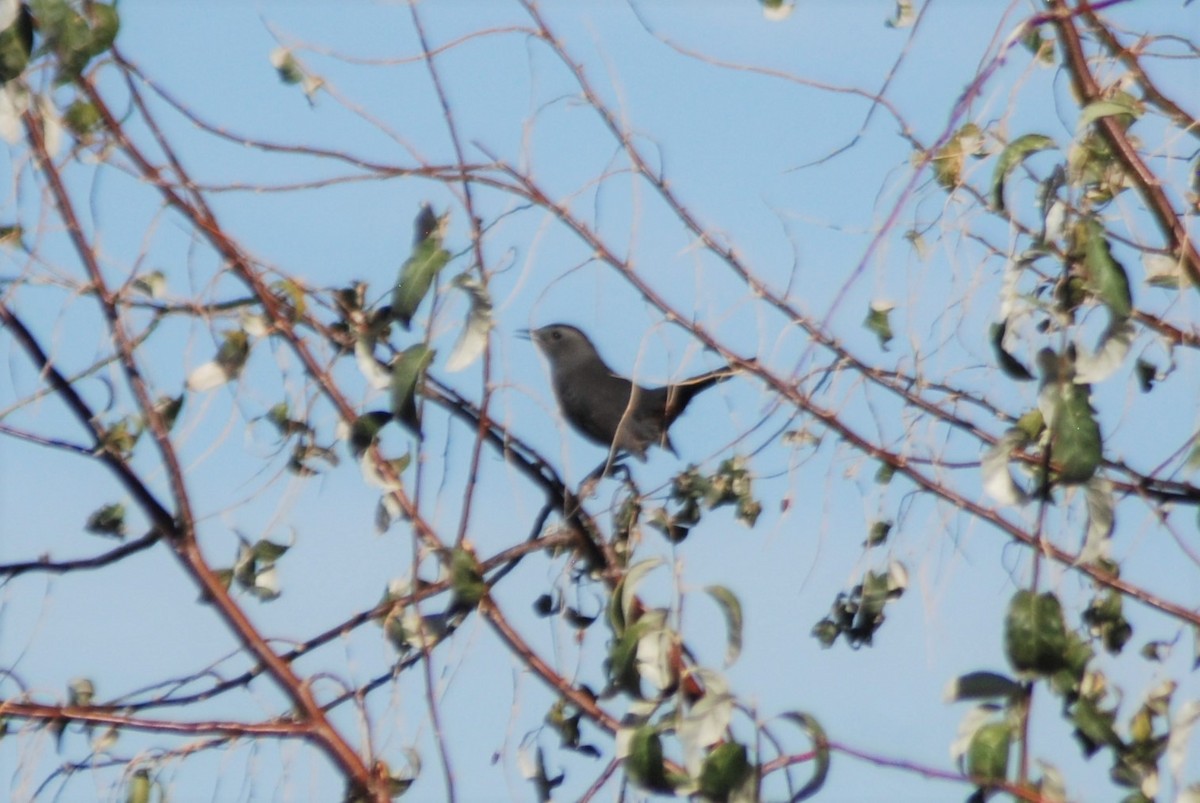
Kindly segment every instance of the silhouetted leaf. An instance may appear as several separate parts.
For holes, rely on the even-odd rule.
[[[1006,698],[1012,698],[1022,693],[1023,689],[1022,685],[1009,677],[994,672],[978,671],[959,676],[948,685],[942,698],[947,702],[955,702],[967,700]]]
[[[998,365],[1004,373],[1010,377],[1019,381],[1033,380],[1033,376],[1026,367],[1004,348],[1004,341],[1007,330],[1007,320],[990,325],[991,343],[997,358]]]

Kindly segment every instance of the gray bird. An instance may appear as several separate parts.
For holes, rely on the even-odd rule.
[[[534,342],[549,361],[553,388],[563,416],[576,430],[597,444],[633,455],[644,463],[648,447],[657,444],[676,454],[667,431],[696,394],[733,375],[729,367],[696,376],[678,383],[656,388],[642,387],[617,374],[605,363],[588,337],[576,327],[559,323],[522,333]]]

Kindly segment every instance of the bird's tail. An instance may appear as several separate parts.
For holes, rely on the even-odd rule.
[[[720,382],[724,381],[737,374],[738,370],[730,365],[723,368],[710,371],[667,386],[666,421],[668,426],[681,414],[690,402],[696,395]]]

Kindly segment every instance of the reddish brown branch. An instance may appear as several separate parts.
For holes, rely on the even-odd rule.
[[[617,719],[600,707],[592,696],[579,689],[556,671],[539,656],[512,627],[490,597],[485,596],[479,606],[480,612],[512,652],[516,656],[556,692],[580,710],[586,717],[611,734],[615,734],[619,726]]]
[[[824,745],[831,751],[847,755],[878,766],[907,771],[929,779],[953,782],[1006,793],[1029,803],[1050,803],[1049,799],[1032,789],[1018,785],[941,769],[916,762],[873,753],[841,743],[829,741]],[[763,776],[792,765],[806,763],[816,758],[814,751],[798,754],[781,756],[765,763],[761,771]]]
[[[1166,237],[1171,251],[1179,258],[1193,284],[1200,289],[1200,256],[1180,216],[1175,210],[1163,189],[1160,180],[1145,163],[1115,115],[1098,118],[1095,124],[1137,186],[1147,208]],[[1084,106],[1102,98],[1101,90],[1090,70],[1080,36],[1065,0],[1046,0],[1048,8],[1055,13],[1053,23],[1059,35],[1066,66],[1076,93]],[[1080,9],[1087,6],[1086,0]]]
[[[170,536],[172,549],[225,621],[246,647],[265,667],[292,700],[303,718],[306,735],[320,746],[354,784],[373,793],[381,803],[387,800],[386,786],[373,777],[366,763],[328,720],[309,687],[274,650],[231,597],[223,581],[206,562],[195,539],[189,499],[177,458],[161,415],[156,409],[139,371],[115,303],[115,296],[108,290],[92,250],[79,225],[69,196],[45,147],[39,124],[28,113],[25,117],[27,135],[79,255],[91,277],[121,356],[126,376],[164,460],[179,511],[161,526]],[[98,108],[108,129],[151,179],[202,230],[211,233],[227,256],[236,257],[239,267],[275,323],[290,332],[290,323],[280,308],[280,304],[259,276],[253,272],[221,231],[206,206],[198,213],[162,181],[157,169],[150,165],[131,143],[89,80],[81,78],[78,83]],[[300,351],[314,378],[325,374],[305,348]],[[350,410],[343,398],[344,410]]]
[[[1147,75],[1138,58],[1138,51],[1122,45],[1110,29],[1095,14],[1096,6],[1085,5],[1080,6],[1081,15],[1107,50],[1124,64],[1134,76],[1146,99],[1172,119],[1177,126],[1196,137],[1200,137],[1200,120],[1162,92],[1151,78]]]
[[[308,727],[304,723],[282,720],[260,723],[244,723],[220,721],[183,722],[138,718],[90,707],[49,705],[8,700],[0,702],[0,717],[9,717],[43,722],[68,721],[98,726],[109,726],[122,729],[191,735],[215,734],[229,737],[250,736],[268,736],[302,738],[310,738]]]

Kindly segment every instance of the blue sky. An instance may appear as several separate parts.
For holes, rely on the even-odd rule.
[[[934,186],[918,191],[870,257],[867,249],[911,176],[910,149],[895,118],[878,108],[854,147],[814,167],[861,130],[870,102],[833,86],[876,92],[898,63],[886,94],[919,141],[930,145],[951,125],[951,108],[987,54],[1023,15],[1021,4],[933,2],[918,31],[885,27],[889,3],[804,2],[786,22],[767,22],[752,3],[656,2],[625,4],[548,2],[542,10],[600,95],[708,230],[741,253],[763,279],[867,359],[955,379],[1012,411],[1032,406],[1037,388],[990,382],[986,325],[995,317],[1001,261],[962,235],[972,216]],[[661,452],[634,470],[642,489],[656,489],[686,462],[712,469],[731,451],[750,453],[764,515],[751,531],[720,510],[676,549],[648,530],[642,552],[676,562],[652,576],[645,593],[660,604],[684,596],[683,631],[706,664],[719,668],[724,647],[721,614],[698,590],[714,582],[730,587],[746,609],[746,650],[726,676],[763,719],[794,709],[813,713],[836,740],[865,751],[945,769],[964,706],[941,703],[944,684],[967,670],[1007,670],[999,635],[1004,606],[1027,572],[1026,557],[994,530],[909,494],[911,486],[875,484],[876,464],[828,436],[818,447],[787,448],[767,437],[786,420],[757,382],[740,377],[699,398],[672,432],[681,460]],[[455,156],[404,4],[125,2],[120,51],[201,118],[244,138],[335,149],[389,164],[450,163]],[[694,242],[645,184],[630,182],[611,138],[550,51],[509,26],[530,24],[518,6],[447,1],[417,7],[433,44],[492,28],[437,60],[469,162],[491,153],[524,169],[600,234],[670,304],[708,325],[730,348],[784,370],[817,368],[829,360]],[[177,435],[202,519],[201,540],[214,565],[233,563],[238,533],[296,543],[280,564],[285,594],[273,603],[244,602],[269,637],[301,641],[370,606],[412,563],[404,527],[374,534],[376,496],[349,461],[314,479],[291,478],[263,413],[283,397],[299,408],[309,396],[294,357],[262,341],[240,383],[190,398]],[[496,324],[493,336],[494,415],[579,480],[602,456],[557,419],[544,364],[515,330],[564,320],[586,330],[614,368],[652,384],[720,365],[548,215],[481,187]],[[205,134],[156,100],[164,128],[228,229],[265,266],[327,289],[366,279],[375,298],[386,297],[410,245],[411,222],[422,202],[452,209],[448,248],[465,249],[468,223],[446,187],[418,178],[347,182],[313,190],[261,191],[355,172],[332,161],[268,153]],[[103,700],[212,664],[236,646],[166,550],[152,549],[108,571],[58,578],[27,575],[0,588],[0,660],[52,699],[76,676],[92,677]],[[475,619],[438,650],[433,671],[461,800],[532,800],[516,758],[552,699]],[[114,277],[148,265],[165,272],[171,296],[226,300],[242,290],[145,187],[115,167],[66,171]],[[89,513],[120,493],[95,464],[0,438],[0,562],[91,554],[104,545],[80,530]],[[331,800],[341,791],[319,757],[296,744],[269,743],[169,763],[160,772],[173,800]],[[1015,49],[964,119],[1070,140],[1066,79]],[[911,584],[871,648],[822,650],[808,632],[840,591],[893,560],[906,565]],[[371,696],[367,717],[375,749],[397,765],[408,745],[422,753],[423,774],[406,799],[441,800],[445,792],[417,671]],[[526,637],[564,670],[598,665],[606,636],[598,624],[579,648],[570,627],[526,613],[538,592],[565,581],[563,563],[529,558],[496,596]],[[542,499],[486,450],[468,536],[484,556],[524,539]],[[52,288],[23,287],[18,301],[62,363],[79,369],[104,352],[95,305]],[[428,518],[448,533],[457,526],[470,433],[429,414],[419,494]],[[822,800],[964,800],[969,789],[837,756]],[[1073,799],[1109,799],[1105,756],[1085,763],[1048,696],[1035,711],[1033,750],[1063,770]],[[1174,555],[1144,509],[1133,512],[1118,548],[1128,573],[1175,599],[1192,599],[1195,577],[1170,572]],[[1154,450],[1154,426],[1195,427],[1194,414],[1170,400],[1195,397],[1198,372],[1185,372],[1151,417],[1123,413],[1127,384],[1100,390],[1118,416],[1104,423],[1132,460]],[[146,350],[152,383],[175,390],[217,347],[209,327],[177,319]],[[298,662],[298,670],[362,682],[387,669],[393,649],[369,626]],[[0,740],[0,779],[18,800],[64,757],[84,755],[84,735],[68,732],[61,757],[45,732],[31,741]],[[839,376],[828,399],[866,431],[901,438],[909,422],[891,401],[875,402]],[[436,375],[478,399],[479,365],[455,375],[440,370],[467,309],[462,293],[445,292],[435,323]],[[1197,35],[1196,12],[1159,0],[1112,11],[1131,28]],[[1167,667],[1100,659],[1132,700],[1191,658],[1187,632]],[[261,679],[244,696],[211,702],[204,717],[265,717],[281,711],[280,695]],[[298,87],[280,84],[269,55],[284,45],[328,85],[308,102]],[[567,773],[564,801],[584,791],[602,764],[556,751],[553,733],[532,736]],[[37,188],[8,166],[2,213],[36,227]],[[895,302],[897,337],[886,354],[861,323],[871,300]],[[70,783],[60,800],[122,799],[115,773],[103,772]],[[56,403],[44,401],[10,420],[78,439]],[[1127,604],[1138,641],[1177,636],[1180,627]],[[6,339],[5,386],[29,394],[37,377]],[[77,269],[57,221],[46,222],[39,246],[67,272]],[[1077,613],[1089,596],[1085,582],[1055,567],[1049,582]],[[368,410],[387,405],[347,361],[336,373]],[[899,518],[897,538],[866,555],[861,545],[873,520]],[[605,521],[616,487],[607,482],[590,503]],[[333,415],[318,403],[313,412],[324,440],[333,441]],[[113,753],[132,757],[149,741],[124,734]],[[922,259],[903,236],[923,228],[931,255]],[[363,723],[345,706],[334,720],[356,735]],[[394,455],[411,447],[398,429],[383,440]],[[978,460],[959,440],[946,442],[944,454]],[[721,66],[717,61],[784,73],[807,82]],[[83,392],[101,406],[108,388],[94,381]],[[585,738],[609,754],[610,740],[585,728]],[[237,656],[220,662],[222,674],[246,668]],[[1200,696],[1193,673],[1177,700]],[[101,85],[117,99],[125,94],[110,74]],[[914,426],[911,435],[925,446],[937,436]],[[971,498],[982,498],[974,477],[961,481]],[[1138,302],[1169,304],[1136,287]],[[162,488],[148,453],[139,462]],[[1005,230],[981,224],[1001,244]]]

